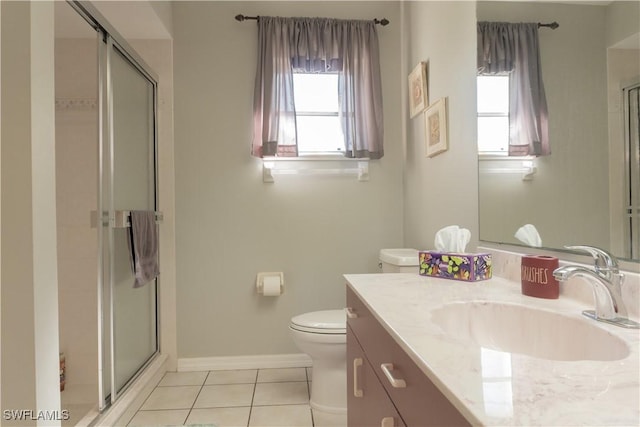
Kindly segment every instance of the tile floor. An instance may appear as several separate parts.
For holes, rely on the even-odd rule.
[[[252,427],[285,426],[300,427],[346,427],[346,415],[335,415],[312,410],[309,404],[311,370],[306,368],[288,368],[284,369],[265,369],[187,372],[167,372],[159,384],[152,392],[127,426],[150,426],[202,424],[213,424],[217,427],[237,426]]]

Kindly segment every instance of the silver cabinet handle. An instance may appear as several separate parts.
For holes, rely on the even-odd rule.
[[[362,366],[363,364],[363,359],[361,358],[354,358],[353,363],[353,393],[355,397],[363,397],[363,390],[359,388],[358,383],[358,368]]]
[[[354,312],[352,307],[346,307],[345,309],[347,317],[347,318],[352,319],[358,318],[358,315]]]
[[[386,417],[381,420],[381,427],[395,427],[394,417]]]
[[[390,383],[394,388],[406,388],[406,382],[402,379],[395,379],[391,371],[393,371],[394,367],[392,363],[381,363],[381,368],[386,377]]]

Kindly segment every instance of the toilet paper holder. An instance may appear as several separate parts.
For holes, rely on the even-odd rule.
[[[283,272],[261,272],[257,274],[256,287],[257,293],[264,295],[265,293],[264,283],[266,278],[268,282],[272,280],[270,279],[276,278],[279,282],[279,291],[277,295],[270,294],[269,296],[276,296],[283,293],[284,289],[284,276]]]

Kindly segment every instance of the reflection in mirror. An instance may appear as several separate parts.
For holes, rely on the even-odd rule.
[[[542,247],[542,242],[541,237],[535,226],[531,224],[525,224],[516,231],[514,237],[525,245],[532,247]]]
[[[561,250],[565,245],[582,244],[604,248],[620,258],[639,260],[640,231],[638,227],[640,210],[638,131],[638,91],[632,88],[640,86],[640,3],[635,1],[589,2],[578,3],[478,1],[476,18],[480,21],[520,22],[559,22],[558,29],[540,28],[539,35],[542,75],[545,87],[549,118],[550,156],[532,158],[480,155],[479,173],[480,237],[481,241],[526,245],[514,235],[525,224],[534,225],[544,247]]]

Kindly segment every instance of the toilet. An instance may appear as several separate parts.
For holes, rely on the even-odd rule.
[[[344,310],[327,310],[311,312],[295,316],[291,319],[290,328],[294,342],[300,350],[310,356],[312,360],[312,373],[310,405],[313,409],[331,413],[346,413],[346,315]]]
[[[419,259],[418,250],[405,248],[398,248],[394,249],[381,249],[379,253],[379,268],[381,268],[383,273],[418,273]]]
[[[294,342],[300,350],[310,356],[312,360],[312,373],[310,405],[313,409],[330,413],[343,414],[347,412],[346,347],[346,314],[344,310],[325,310],[306,313],[292,317],[289,326]],[[382,249],[379,255],[380,265],[383,273],[406,272],[413,272],[418,273],[418,251],[413,249]]]

